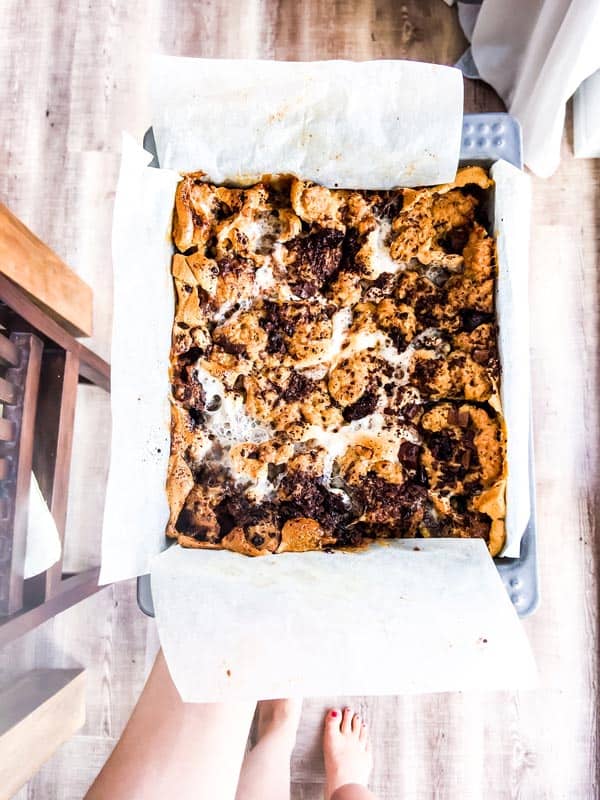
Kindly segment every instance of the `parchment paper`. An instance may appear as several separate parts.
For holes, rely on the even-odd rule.
[[[169,273],[171,249],[169,234],[177,172],[145,167],[150,158],[132,140],[125,137],[112,236],[115,285],[112,380],[113,443],[103,536],[102,583],[151,571],[157,621],[166,658],[184,700],[200,700],[288,694],[417,692],[465,688],[530,686],[533,674],[531,657],[518,620],[483,543],[467,541],[398,542],[354,555],[310,553],[251,559],[227,552],[191,551],[174,547],[162,554],[167,508],[164,488],[168,456],[168,360],[173,304]],[[375,166],[388,126],[378,117],[402,118],[403,107],[388,104],[372,110],[369,144]],[[223,114],[220,141],[210,163],[243,163],[233,153],[244,144],[230,130]],[[340,185],[360,185],[362,165],[350,149],[340,157]],[[510,365],[524,355],[507,341],[502,346],[510,361],[504,377],[504,395],[524,388],[509,382],[528,370],[520,363],[516,372]],[[498,191],[512,190],[522,178],[505,165],[498,168]],[[507,226],[520,226],[523,220],[505,208],[496,220],[500,235],[512,239]],[[169,160],[166,128],[160,133],[154,126],[160,157]],[[329,110],[342,136],[346,125],[342,107]],[[458,153],[453,154],[452,176],[441,170],[427,180],[434,183],[454,176]],[[506,264],[506,283],[516,290],[521,277],[512,282],[512,264]],[[449,122],[451,132],[460,126],[460,115],[454,107]],[[526,317],[511,320],[511,331],[526,328]],[[281,160],[289,156],[290,141],[281,139]],[[389,175],[383,186],[411,182]],[[527,413],[514,423],[525,427],[524,442],[528,434]],[[402,134],[408,148],[414,131],[407,127]],[[323,634],[331,629],[331,647],[323,647]],[[186,168],[198,168],[196,148]],[[516,549],[524,528],[512,531]],[[529,496],[516,517],[525,519]],[[320,67],[323,83],[328,81],[328,65]],[[448,86],[442,79],[438,88],[442,95]],[[421,87],[413,82],[411,100]],[[410,82],[408,66],[403,65],[405,80]],[[203,139],[203,129],[197,128],[195,139]],[[245,155],[244,170],[253,171]],[[509,303],[519,316],[524,310]],[[501,257],[512,255],[507,245]],[[221,62],[212,67],[218,75]]]
[[[175,172],[147,168],[150,157],[130,136],[123,135],[122,158],[113,219],[113,334],[111,348],[111,405],[112,423],[111,454],[103,526],[100,583],[112,582],[148,572],[151,558],[165,547],[164,532],[169,513],[165,489],[170,441],[170,422],[168,365],[174,305],[170,263],[173,249],[170,234],[174,194],[179,175]]]
[[[534,686],[536,672],[526,639],[486,547],[480,540],[404,541],[371,547],[359,553],[324,553],[284,554],[251,560],[235,553],[187,551],[177,546],[156,559],[152,572],[152,588],[159,634],[175,684],[186,701],[203,702],[245,698],[275,698],[293,695],[390,694]]]
[[[497,161],[490,170],[495,183],[492,215],[497,244],[498,268],[496,307],[499,329],[498,344],[502,369],[501,382],[501,398],[507,429],[507,458],[509,470],[506,495],[507,509],[506,527],[507,540],[501,556],[519,558],[521,540],[530,517],[529,469],[530,389],[528,286],[528,263],[531,192],[529,177],[505,161]]]
[[[160,166],[183,171],[203,170],[215,181],[251,182],[267,173],[289,173],[334,187],[375,189],[442,183],[453,179],[459,154],[462,128],[463,82],[460,70],[425,63],[396,61],[351,62],[347,61],[303,62],[250,61],[179,58],[157,56],[152,63],[152,120]]]

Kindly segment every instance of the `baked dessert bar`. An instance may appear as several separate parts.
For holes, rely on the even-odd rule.
[[[176,299],[171,356],[172,443],[167,484],[170,512],[167,534],[185,546],[231,550],[248,555],[358,546],[383,537],[481,537],[495,555],[504,543],[506,458],[504,425],[499,396],[499,366],[494,308],[495,242],[486,229],[485,202],[493,182],[481,167],[466,167],[447,186],[379,192],[330,189],[291,177],[275,177],[244,189],[211,185],[201,173],[184,175],[176,191],[173,236],[176,252],[171,263]]]

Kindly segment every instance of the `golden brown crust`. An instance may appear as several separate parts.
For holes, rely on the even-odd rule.
[[[294,518],[285,522],[282,529],[281,538],[281,542],[277,552],[302,552],[321,549],[325,546],[336,543],[333,537],[328,538],[323,530],[316,520],[309,518]]]
[[[172,439],[167,486],[170,512],[167,534],[185,546],[229,549],[249,556],[357,545],[376,537],[428,536],[483,537],[494,555],[504,544],[506,449],[498,388],[500,379],[494,314],[495,246],[482,222],[481,196],[493,183],[479,166],[461,169],[452,185],[385,192],[334,190],[294,178],[275,178],[244,189],[213,186],[199,173],[185,175],[176,190],[173,238],[178,251],[171,262],[176,300],[171,357]]]

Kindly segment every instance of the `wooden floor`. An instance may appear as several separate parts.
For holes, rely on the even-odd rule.
[[[468,798],[583,799],[597,797],[597,517],[600,480],[598,457],[600,399],[598,258],[600,222],[600,162],[574,160],[565,139],[563,164],[553,179],[534,181],[534,223],[531,262],[531,305],[532,363],[542,604],[526,625],[539,665],[542,688],[534,693],[477,695],[466,693],[415,698],[358,698],[359,707],[372,724],[376,757],[373,786],[382,798]],[[140,0],[88,3],[81,0],[4,0],[0,23],[1,106],[0,111],[0,197],[94,287],[96,299],[94,349],[103,356],[109,356],[111,292],[110,227],[122,128],[140,136],[147,123],[142,89],[149,54],[155,50],[182,55],[301,59],[324,58],[411,58],[452,64],[465,47],[453,10],[439,0],[358,0],[211,2]],[[140,691],[148,663],[156,649],[155,629],[137,610],[132,581],[108,588],[0,652],[0,683],[32,666],[84,666],[88,671],[88,720],[81,734],[64,746],[18,796],[19,800],[79,800],[115,742]],[[76,438],[80,492],[69,509],[69,559],[80,565],[93,559],[105,477],[108,410],[92,392]],[[293,766],[293,797],[297,800],[320,798],[322,775],[318,738],[322,710],[333,698],[307,699]],[[485,86],[469,85],[466,96],[466,110],[497,110],[500,101]]]

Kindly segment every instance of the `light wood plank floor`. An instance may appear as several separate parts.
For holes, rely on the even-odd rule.
[[[373,785],[382,798],[505,798],[586,800],[597,796],[597,547],[599,395],[598,282],[600,162],[573,160],[565,138],[563,165],[548,181],[534,179],[534,224],[531,257],[531,336],[542,606],[525,624],[538,660],[542,687],[534,693],[477,695],[466,693],[415,698],[358,698],[359,708],[372,722],[376,756]],[[439,0],[355,0],[211,2],[144,0],[88,3],[81,0],[4,0],[0,17],[0,65],[2,101],[0,113],[0,197],[94,287],[96,302],[93,348],[109,357],[111,292],[110,226],[122,128],[140,137],[148,121],[142,90],[149,55],[157,49],[179,55],[284,58],[414,58],[452,64],[465,47],[454,13]],[[0,682],[5,683],[31,666],[85,666],[88,671],[88,720],[82,732],[65,745],[17,797],[22,800],[79,800],[116,741],[140,690],[148,663],[156,649],[154,626],[137,611],[133,581],[106,589],[0,652]],[[94,559],[106,468],[107,409],[92,392],[79,421],[75,466],[79,487],[69,509],[69,560],[77,566]],[[332,697],[307,700],[293,766],[293,798],[311,800],[320,796],[322,771],[318,740],[321,713]],[[499,99],[483,85],[467,86],[466,110],[499,109]]]

